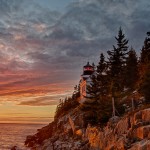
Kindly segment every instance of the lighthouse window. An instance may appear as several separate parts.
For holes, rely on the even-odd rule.
[[[83,70],[86,70],[93,71],[93,68],[89,67],[88,67]]]

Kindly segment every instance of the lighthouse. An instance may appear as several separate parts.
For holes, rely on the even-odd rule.
[[[91,82],[92,82],[90,76],[91,78],[91,76],[95,71],[94,65],[90,65],[90,64],[88,61],[87,63],[84,67],[83,65],[83,74],[81,75],[80,86],[80,103],[82,103],[87,100],[91,98],[90,94],[87,93],[87,86],[89,86]]]

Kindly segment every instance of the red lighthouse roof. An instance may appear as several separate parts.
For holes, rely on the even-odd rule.
[[[93,67],[92,64],[91,66],[89,62],[87,62],[87,64],[83,67]]]

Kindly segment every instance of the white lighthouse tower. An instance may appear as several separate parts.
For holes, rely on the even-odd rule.
[[[94,72],[95,71],[94,66],[90,65],[90,64],[88,61],[87,63],[84,67],[83,65],[83,74],[81,75],[80,88],[80,103],[82,103],[91,98],[91,97],[87,92],[87,86],[90,85],[91,81],[91,77],[90,79],[91,76]]]

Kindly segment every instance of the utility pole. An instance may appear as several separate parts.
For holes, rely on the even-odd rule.
[[[112,106],[113,110],[112,117],[116,116],[115,115],[115,108],[114,97],[112,97]]]
[[[134,103],[134,99],[132,97],[132,111],[134,111],[135,107]]]

